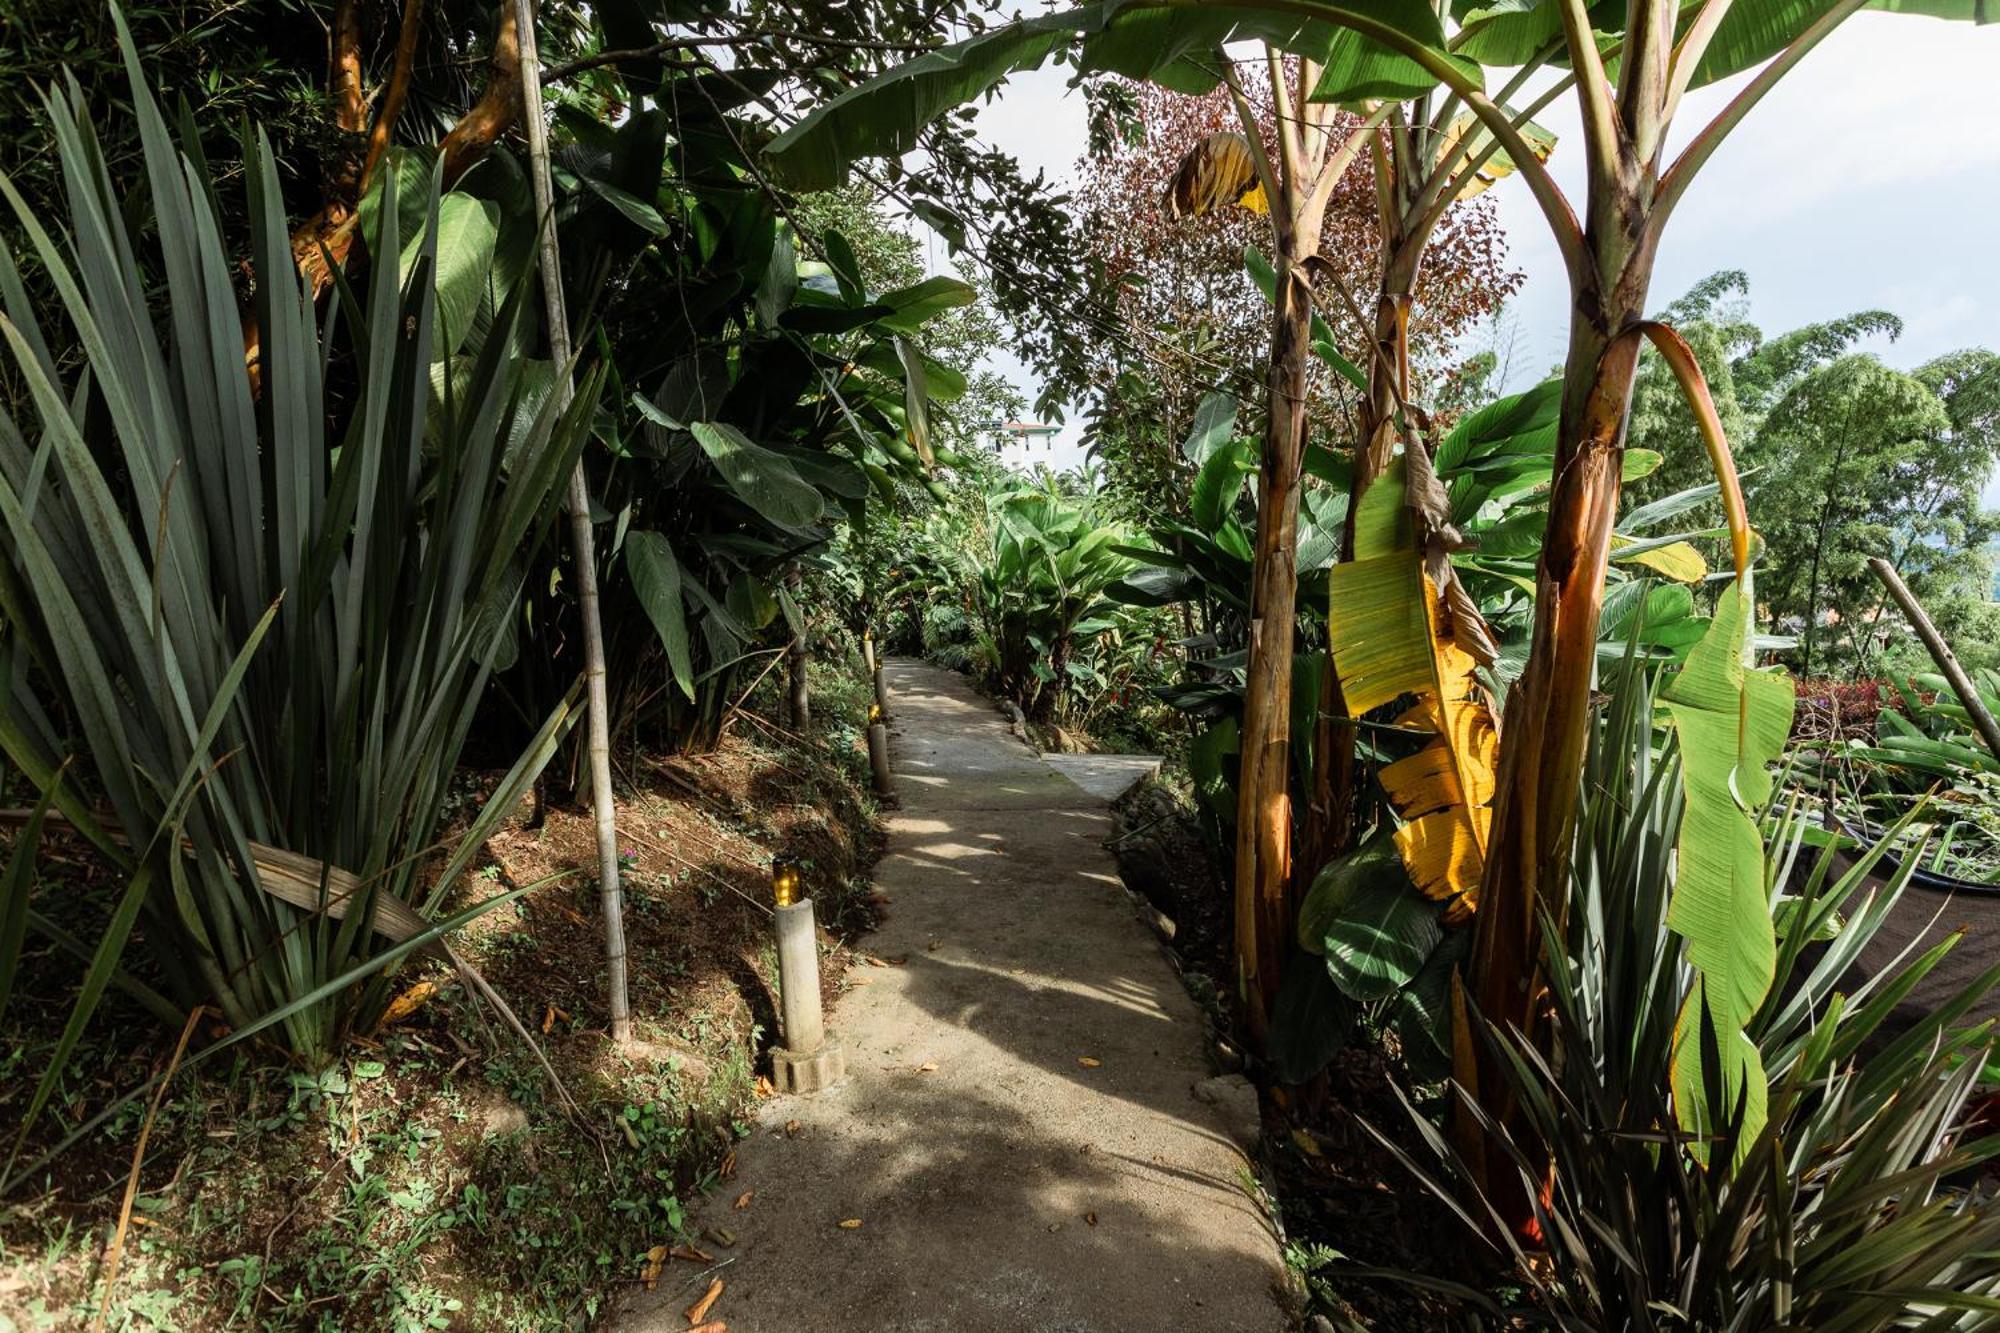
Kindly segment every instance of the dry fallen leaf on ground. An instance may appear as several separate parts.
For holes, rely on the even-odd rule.
[[[725,1156],[719,1168],[718,1174],[720,1179],[729,1179],[734,1175],[737,1163],[735,1150],[731,1149]]]
[[[1085,1220],[1088,1225],[1093,1227],[1097,1225],[1098,1220],[1096,1212],[1092,1211],[1085,1214]]]
[[[743,1210],[749,1208],[754,1192],[746,1189],[734,1202],[734,1209]]]
[[[672,1257],[696,1263],[710,1263],[714,1262],[714,1256],[687,1243],[674,1246],[670,1252]]]
[[[755,1084],[755,1095],[760,1098],[768,1098],[775,1095],[775,1087],[767,1076],[759,1075]]]
[[[1101,1061],[1095,1057],[1087,1056],[1081,1056],[1077,1058],[1079,1065],[1086,1068],[1097,1068],[1101,1066]]]
[[[838,1226],[842,1229],[846,1229],[850,1230],[859,1229],[862,1225],[862,1219],[858,1218],[850,1218],[838,1221]]]
[[[385,1011],[378,1027],[386,1027],[406,1018],[425,1003],[436,991],[435,983],[428,981],[421,981],[411,986],[395,997]]]
[[[785,1124],[783,1132],[787,1138],[795,1138],[802,1129],[802,1122],[797,1119],[792,1119]]]
[[[655,1245],[649,1249],[641,1274],[645,1289],[649,1291],[654,1290],[670,1252],[666,1245]]]
[[[734,1232],[721,1226],[711,1226],[705,1230],[706,1236],[716,1244],[723,1247],[733,1247],[736,1242],[736,1236]]]
[[[686,1333],[727,1333],[727,1326],[725,1322],[718,1319],[702,1323],[689,1329]]]
[[[934,1060],[922,1062],[917,1068],[917,1072],[921,1073],[934,1072],[938,1069],[938,1062]]]
[[[1307,1131],[1301,1128],[1294,1128],[1291,1133],[1291,1138],[1296,1147],[1306,1154],[1316,1158],[1322,1156],[1322,1151],[1316,1139]]]
[[[711,1308],[719,1298],[723,1290],[724,1284],[722,1279],[714,1278],[705,1293],[685,1311],[690,1325],[700,1325]]]

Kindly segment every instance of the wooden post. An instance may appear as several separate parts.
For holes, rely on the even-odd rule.
[[[1880,557],[1871,557],[1869,566],[1898,604],[1956,694],[1988,748],[2000,758],[2000,724],[1986,707],[1983,700],[1952,651],[1892,565]]]
[[[885,723],[875,719],[868,725],[867,738],[874,792],[879,796],[888,796],[894,793],[893,777],[890,767],[887,732]]]
[[[808,669],[810,660],[807,625],[802,610],[797,612],[797,624],[789,644],[789,725],[802,735],[810,723],[810,707]],[[787,571],[786,582],[796,609],[802,579],[798,566],[794,562]]]
[[[585,663],[589,759],[607,966],[607,998],[611,1035],[616,1043],[628,1043],[632,1037],[613,788],[611,774],[606,670],[587,477],[580,458],[570,480],[567,499]],[[542,99],[533,0],[514,0],[518,32],[519,66],[532,189],[540,232],[540,268],[559,413],[567,408],[571,394],[571,350],[561,273]]]

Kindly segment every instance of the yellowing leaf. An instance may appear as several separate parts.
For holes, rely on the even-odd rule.
[[[669,1247],[662,1245],[655,1245],[648,1250],[641,1274],[645,1289],[649,1291],[654,1290],[669,1255]]]
[[[1236,203],[1258,213],[1268,212],[1268,202],[1257,179],[1254,157],[1248,141],[1239,133],[1223,131],[1212,134],[1185,155],[1166,190],[1166,207],[1172,216],[1200,216]]]
[[[1081,1056],[1077,1058],[1079,1065],[1086,1068],[1096,1068],[1100,1067],[1101,1063],[1100,1059],[1088,1056]]]
[[[1397,719],[1397,725],[1432,736],[1422,750],[1381,770],[1380,783],[1404,821],[1394,839],[1412,881],[1425,895],[1446,904],[1445,920],[1460,922],[1475,909],[1490,833],[1498,751],[1497,725],[1475,672],[1488,637],[1467,597],[1443,595],[1426,571],[1417,539],[1418,523],[1408,508],[1404,460],[1399,460],[1365,492],[1355,518],[1357,560],[1337,565],[1329,572],[1329,636],[1343,697],[1353,717],[1412,694],[1417,701]]]
[[[1622,553],[1617,547],[1631,544],[1629,540],[1614,536],[1614,548],[1611,558],[1615,563],[1640,565],[1673,581],[1683,583],[1699,583],[1708,575],[1708,565],[1698,549],[1688,542],[1682,541],[1629,553]]]
[[[861,1228],[863,1224],[862,1219],[858,1218],[850,1218],[839,1221],[837,1225],[842,1229],[852,1230]]]
[[[418,982],[395,997],[386,1009],[378,1026],[385,1027],[407,1018],[431,998],[436,989],[435,983],[426,980]]]
[[[1457,197],[1462,201],[1476,196],[1516,171],[1518,167],[1506,148],[1497,150],[1470,178],[1463,177],[1463,162],[1454,168],[1464,180]],[[1521,138],[1538,161],[1546,161],[1555,147],[1556,139],[1551,132],[1531,122],[1520,125]],[[1475,114],[1468,112],[1461,114],[1448,129],[1439,150],[1440,160],[1454,149],[1465,135],[1480,124]],[[1483,144],[1490,142],[1482,128],[1468,156],[1474,156],[1483,151]]]

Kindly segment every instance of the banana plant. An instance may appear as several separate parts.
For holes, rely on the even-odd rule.
[[[1132,558],[1121,551],[1126,533],[1117,526],[1097,523],[1084,503],[1031,488],[1010,487],[987,497],[989,546],[976,569],[975,613],[981,628],[981,652],[989,676],[1002,694],[1020,701],[1026,716],[1047,721],[1079,665],[1077,649],[1091,639],[1118,627],[1118,608],[1104,594],[1132,568]]]

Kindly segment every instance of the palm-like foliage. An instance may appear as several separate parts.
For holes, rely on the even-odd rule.
[[[1684,942],[1667,924],[1683,810],[1680,747],[1657,748],[1650,682],[1631,672],[1604,713],[1587,759],[1568,922],[1548,925],[1553,1050],[1489,1029],[1520,1116],[1506,1128],[1464,1100],[1498,1148],[1485,1161],[1515,1176],[1530,1199],[1547,1259],[1531,1259],[1497,1207],[1485,1205],[1475,1171],[1419,1116],[1418,1125],[1474,1197],[1465,1219],[1518,1267],[1537,1299],[1528,1319],[1570,1329],[1966,1328],[1987,1326],[2000,1306],[2000,1214],[1974,1168],[2000,1151],[2000,1139],[1965,1113],[1991,1039],[1989,1028],[1953,1029],[2000,977],[2000,968],[1879,1050],[1863,1049],[1896,1004],[1958,939],[1842,995],[1842,977],[1894,905],[1908,874],[1872,881],[1880,848],[1839,874],[1830,853],[1812,862],[1796,815],[1770,820],[1767,894],[1778,933],[1777,982],[1747,1028],[1771,1080],[1767,1122],[1747,1134],[1743,1101],[1727,1102],[1719,1076],[1705,1083],[1710,1103],[1688,1117],[1668,1076],[1683,1008],[1698,982]],[[1715,1128],[1712,1142],[1693,1143],[1679,1127],[1691,1119]],[[1700,1037],[1713,1063],[1719,1035],[1711,1024]]]
[[[347,286],[321,321],[292,264],[269,145],[258,143],[250,186],[259,354],[246,377],[238,298],[207,174],[185,130],[176,145],[127,46],[157,249],[126,219],[128,186],[106,172],[78,94],[50,96],[47,111],[71,199],[68,236],[52,235],[8,188],[87,362],[66,387],[8,256],[2,264],[9,350],[40,420],[0,419],[0,505],[8,533],[0,568],[0,612],[20,647],[0,697],[0,746],[39,788],[51,789],[64,756],[86,757],[87,778],[56,793],[57,808],[130,875],[94,949],[89,978],[54,1064],[60,1067],[137,924],[180,1001],[214,1003],[238,1029],[279,1011],[289,1045],[304,1060],[324,1060],[350,1019],[380,1004],[385,984],[328,988],[436,913],[464,862],[546,755],[555,719],[446,856],[441,845],[449,787],[488,672],[510,653],[525,550],[542,532],[578,449],[595,390],[583,392],[567,418],[523,421],[509,335],[521,303],[501,301],[496,329],[432,411],[433,369],[449,350],[438,328],[441,229],[434,185],[423,235],[404,246],[396,197],[423,184],[388,179],[365,293]]]

